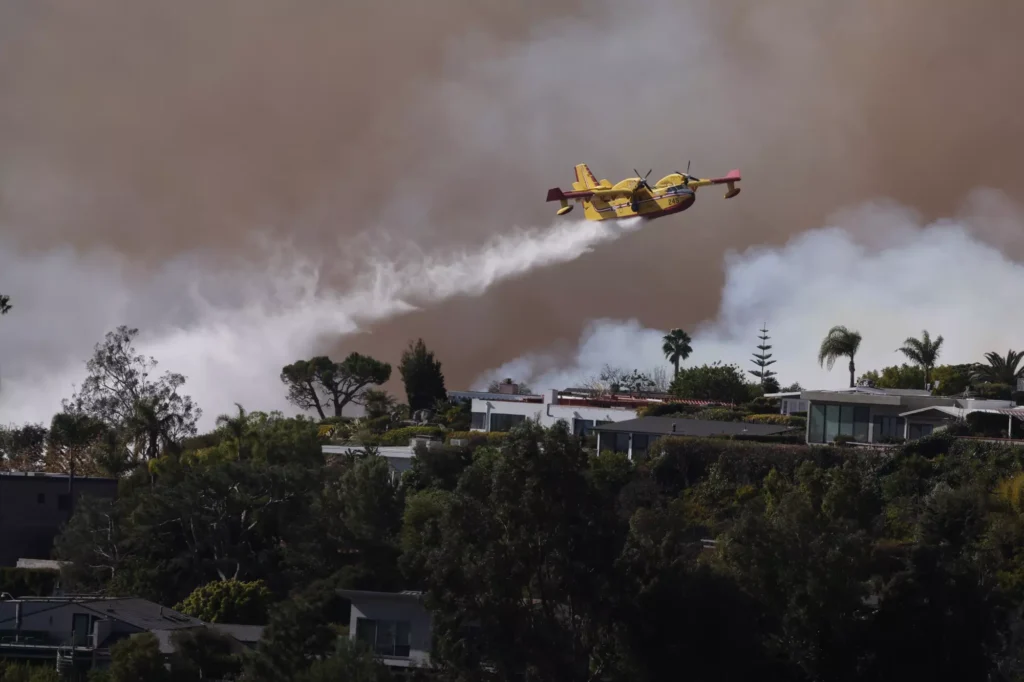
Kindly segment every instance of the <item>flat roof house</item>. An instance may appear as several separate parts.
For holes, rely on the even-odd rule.
[[[542,394],[520,394],[505,392],[450,391],[449,396],[456,399],[471,400],[472,423],[471,431],[508,431],[517,424],[530,419],[548,428],[563,419],[570,425],[572,433],[578,435],[587,435],[598,426],[636,419],[639,410],[645,407],[670,402],[700,406],[708,406],[721,404],[707,401],[675,400],[663,395],[640,397],[625,395],[598,395],[583,389],[569,389],[564,391],[552,390],[546,391]],[[510,386],[513,391],[515,384],[506,384],[501,387]]]
[[[788,426],[677,418],[671,417],[645,417],[596,427],[598,452],[610,451],[626,453],[631,460],[639,461],[646,458],[651,444],[660,437],[670,436],[707,437],[729,435],[740,435],[763,436],[779,435],[794,430]]]
[[[800,398],[808,403],[807,443],[831,443],[839,436],[849,436],[855,443],[882,444],[924,437],[971,413],[981,412],[1006,416],[1009,430],[1012,435],[1015,421],[1024,420],[1024,408],[1018,407],[1011,401],[960,398],[932,395],[928,390],[904,389],[881,389],[868,386],[857,386],[849,389],[801,391]],[[1024,433],[1019,424],[1017,429]]]
[[[378,661],[392,668],[431,668],[430,655],[432,644],[432,616],[423,603],[423,593],[415,591],[387,592],[342,589],[337,593],[350,601],[349,637],[354,641],[363,643],[371,649]]]
[[[97,477],[71,477],[66,474],[4,471],[0,473],[0,566],[14,566],[19,559],[49,559],[55,539],[63,525],[69,520],[81,497],[87,495],[111,498],[116,497],[118,484],[116,479]]]

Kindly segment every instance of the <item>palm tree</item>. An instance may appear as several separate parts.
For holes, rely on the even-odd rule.
[[[663,337],[663,345],[662,349],[665,356],[674,366],[674,374],[678,376],[680,362],[688,358],[692,351],[690,336],[680,328],[675,328]]]
[[[1004,358],[995,352],[989,352],[984,355],[989,365],[978,364],[972,378],[977,381],[998,384],[1010,385],[1012,389],[1016,390],[1016,380],[1024,377],[1024,367],[1019,367],[1021,361],[1024,357],[1024,353],[1009,350]]]
[[[140,456],[145,460],[152,460],[159,456],[163,450],[175,446],[174,434],[184,421],[182,415],[164,410],[164,406],[158,397],[140,399],[135,403],[133,412],[127,424],[129,431],[136,443],[134,454],[137,462]]]
[[[241,404],[235,403],[238,411],[236,417],[224,413],[216,418],[216,427],[224,429],[229,440],[234,442],[238,460],[247,459],[249,454],[249,416]]]
[[[903,353],[909,360],[923,369],[926,388],[930,381],[931,371],[934,367],[944,340],[941,335],[932,340],[927,330],[923,330],[921,338],[908,337],[898,351]]]
[[[382,389],[367,389],[363,394],[361,399],[364,407],[365,416],[368,420],[390,415],[393,411],[396,405],[396,399]]]
[[[859,332],[850,330],[844,326],[839,325],[831,328],[822,342],[819,352],[819,364],[823,366],[827,364],[827,369],[831,371],[837,359],[841,357],[849,357],[850,388],[855,387],[855,366],[854,359],[862,339]]]

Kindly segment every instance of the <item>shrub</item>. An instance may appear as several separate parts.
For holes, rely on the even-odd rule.
[[[224,623],[254,625],[264,625],[267,621],[267,608],[271,598],[271,594],[263,581],[244,582],[236,580],[210,582],[197,588],[184,600],[173,608],[178,611],[209,623]]]
[[[724,407],[718,407],[704,409],[694,415],[694,419],[699,419],[713,421],[723,421],[734,422],[741,421],[747,414],[741,410]]]
[[[704,407],[687,403],[671,402],[655,403],[638,410],[638,417],[651,417],[666,416],[691,415],[701,411]]]
[[[410,426],[388,431],[380,435],[376,440],[378,445],[387,446],[401,446],[408,445],[410,441],[413,437],[422,436],[441,437],[444,433],[443,429],[436,426]]]
[[[804,428],[806,427],[806,417],[802,417],[775,413],[776,414],[752,414],[743,418],[743,421],[748,423],[777,425]]]
[[[44,597],[52,595],[59,576],[57,572],[53,571],[8,567],[0,567],[0,593],[6,592],[15,597],[28,596]]]
[[[504,442],[507,436],[506,432],[461,431],[460,431],[447,434],[446,442],[449,443],[453,440],[468,440],[471,447],[478,447],[482,445],[499,445]]]

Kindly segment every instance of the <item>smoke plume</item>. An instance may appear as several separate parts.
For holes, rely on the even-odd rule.
[[[974,193],[957,218],[926,223],[913,211],[890,202],[868,203],[838,214],[827,227],[802,233],[780,248],[752,247],[725,257],[726,281],[718,314],[693,330],[693,353],[681,366],[695,366],[718,361],[737,364],[746,372],[756,368],[752,361],[762,324],[768,326],[774,370],[783,386],[798,382],[805,388],[836,388],[848,385],[846,362],[837,363],[831,374],[816,363],[819,344],[830,326],[841,324],[861,332],[863,341],[855,360],[858,373],[908,362],[897,350],[908,336],[920,337],[922,329],[943,337],[940,364],[978,363],[989,350],[1004,355],[1008,349],[1019,349],[1024,333],[1024,321],[1014,314],[1024,283],[1024,265],[978,237],[986,234],[992,243],[1024,235],[1024,221],[1007,222],[1014,213],[1021,215],[1000,193],[987,190]],[[668,364],[661,347],[665,331],[644,327],[638,319],[593,321],[582,334],[574,361],[554,370],[550,357],[541,352],[521,357],[481,376],[475,385],[482,390],[490,380],[518,376],[536,390],[581,385],[585,379],[596,377],[605,365],[644,370]]]
[[[217,3],[98,0],[85,4],[16,0],[0,5],[0,292],[12,293],[15,310],[0,321],[1,420],[25,417],[30,400],[12,397],[17,378],[29,376],[37,396],[48,385],[47,406],[58,400],[104,331],[122,322],[140,326],[161,365],[212,387],[207,414],[270,398],[280,386],[253,387],[299,356],[360,351],[394,362],[410,339],[422,336],[442,361],[449,386],[466,386],[490,368],[533,354],[553,367],[576,362],[580,337],[593,320],[636,320],[643,329],[692,328],[725,312],[736,269],[756,260],[750,246],[791,254],[790,238],[829,223],[836,208],[889,199],[913,212],[919,251],[930,252],[933,221],[955,214],[973,189],[989,187],[1007,194],[984,225],[959,220],[981,250],[995,246],[1010,260],[1024,256],[1014,205],[1020,201],[1024,48],[1015,33],[1024,16],[1021,3],[920,0],[837,3],[791,0],[773,3],[652,0],[624,4],[604,0],[515,3],[482,1],[285,3],[281,0],[226,0]],[[501,279],[479,296],[488,277],[442,288],[449,298],[415,310],[380,304],[366,283],[379,273],[409,273],[480,252],[515,225],[550,225],[553,206],[542,201],[547,188],[571,182],[573,163],[588,162],[597,176],[614,180],[654,167],[653,177],[686,166],[705,176],[742,168],[744,194],[728,202],[703,189],[694,207],[571,260]],[[813,320],[793,304],[806,329],[785,332],[780,308],[742,323],[755,332],[764,317],[780,333],[817,339],[833,323],[857,324],[852,312],[875,303],[846,297]],[[953,339],[956,329],[977,329],[977,318],[944,317],[922,326]],[[894,225],[882,226],[881,247],[844,254],[842,273],[879,256]],[[320,301],[338,301],[370,314],[355,335],[356,317],[332,317]],[[930,307],[898,296],[879,307],[913,311]],[[910,256],[893,278],[930,267]],[[991,295],[968,279],[957,284],[973,299]],[[847,238],[862,244],[864,224],[846,222]],[[294,320],[322,316],[314,334]],[[907,286],[901,296],[931,295]],[[960,260],[959,272],[983,265]]]

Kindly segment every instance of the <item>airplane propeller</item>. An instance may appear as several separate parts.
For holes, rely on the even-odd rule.
[[[654,169],[650,169],[645,175],[641,177],[638,171],[635,168],[634,171],[639,179],[639,183],[634,189],[632,195],[631,208],[634,212],[638,212],[639,208],[639,202],[637,197],[637,193],[640,187],[646,188],[649,192],[653,191],[648,184],[646,179]]]
[[[647,178],[654,169],[650,169],[645,175],[641,177],[638,171],[635,168],[634,171],[639,179],[639,183],[638,186],[642,186],[650,190],[652,190],[647,182]]]
[[[694,178],[689,174],[690,168],[690,162],[688,159],[687,169],[685,173],[678,171],[675,172],[682,176],[684,180],[684,185],[688,185],[690,180]]]

